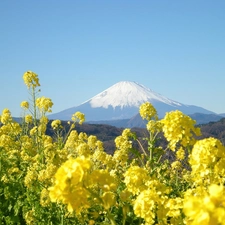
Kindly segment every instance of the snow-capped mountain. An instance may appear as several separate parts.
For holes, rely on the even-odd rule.
[[[166,112],[178,109],[186,114],[201,113],[210,114],[215,113],[204,108],[192,105],[186,105],[170,99],[165,97],[142,85],[135,82],[126,81],[122,81],[117,83],[78,106],[73,107],[62,111],[58,113],[52,114],[48,117],[51,119],[70,120],[73,113],[80,111],[86,115],[86,121],[112,120],[121,119],[128,119],[132,117],[138,113],[140,105],[145,102],[151,102],[157,110],[159,117],[163,117]]]
[[[150,101],[157,101],[162,102],[169,105],[180,106],[181,104],[172,100],[169,99],[147,88],[142,85],[135,82],[123,81],[117,83],[111,87],[100,93],[91,99],[86,102],[90,102],[91,106],[94,108],[100,107],[107,108],[111,106],[114,108],[119,107],[121,108],[126,107],[139,107],[143,102]]]

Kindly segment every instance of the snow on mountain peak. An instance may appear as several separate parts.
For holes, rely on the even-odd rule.
[[[122,108],[128,106],[138,107],[143,103],[147,101],[152,102],[156,101],[161,102],[168,104],[172,106],[178,106],[182,105],[178,102],[169,99],[155,92],[136,82],[126,81],[122,81],[115,84],[104,91],[95,96],[86,102],[89,102],[92,108],[102,107],[107,109],[110,105],[114,108],[118,107]]]

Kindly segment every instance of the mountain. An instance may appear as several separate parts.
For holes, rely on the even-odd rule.
[[[197,124],[206,124],[210,122],[216,122],[222,119],[223,117],[223,116],[215,114],[205,114],[199,113],[196,113],[189,115],[192,119],[196,120]]]
[[[122,81],[117,83],[78,106],[73,107],[54,114],[49,115],[49,119],[70,120],[73,113],[80,111],[86,115],[86,121],[115,120],[125,119],[129,119],[136,115],[139,110],[139,106],[143,103],[147,101],[151,102],[157,110],[159,117],[163,117],[166,112],[178,109],[186,114],[202,113],[207,114],[215,114],[214,112],[210,111],[198,106],[190,105],[186,105],[170,99],[165,97],[142,85],[135,82],[126,81]]]

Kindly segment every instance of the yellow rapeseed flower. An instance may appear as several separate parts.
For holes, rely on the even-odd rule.
[[[36,126],[34,126],[30,131],[30,135],[32,136],[36,135],[38,131],[38,127]]]
[[[150,120],[150,122],[149,120],[146,126],[146,127],[148,131],[153,133],[160,132],[162,129],[162,125],[160,121]]]
[[[143,118],[141,119],[151,120],[152,118],[156,120],[158,119],[157,112],[153,105],[151,103],[147,102],[145,103],[144,103],[140,106],[139,110],[140,116]]]
[[[77,111],[74,115],[73,113],[71,120],[75,122],[78,122],[79,120],[79,124],[83,124],[81,123],[85,122],[85,115],[82,113],[78,111],[78,113]]]
[[[28,71],[24,73],[23,78],[24,82],[28,88],[29,90],[31,86],[33,88],[40,86],[39,81],[38,75],[35,73],[31,71]]]
[[[225,163],[225,146],[222,145],[221,141],[215,138],[210,137],[202,140],[197,141],[194,146],[191,153],[189,162],[192,168],[191,174],[195,182],[199,183],[206,182],[224,183],[225,181],[225,171],[224,167]]]
[[[26,115],[25,118],[25,123],[29,123],[27,124],[31,123],[30,124],[33,122],[33,118],[32,115]]]
[[[26,101],[22,101],[20,106],[26,110],[29,109],[29,103]]]
[[[177,159],[182,160],[185,158],[185,152],[183,148],[181,147],[177,150],[176,155]]]
[[[177,110],[166,113],[165,117],[161,120],[162,125],[163,125],[162,129],[164,133],[164,135],[169,142],[169,146],[171,150],[175,151],[177,143],[180,142],[180,144],[184,147],[190,146],[194,144],[196,140],[195,141],[194,135],[199,136],[200,134],[200,128],[196,128],[195,125],[196,121],[192,119],[188,116],[184,114],[181,111]]]
[[[44,113],[47,112],[52,112],[51,107],[52,109],[53,104],[52,100],[49,98],[47,98],[43,96],[44,97],[40,97],[36,99],[36,105],[39,109],[40,111]]]
[[[90,207],[88,200],[90,194],[87,190],[83,188],[83,183],[86,179],[87,173],[91,165],[90,160],[83,157],[80,157],[75,159],[73,158],[68,159],[57,171],[55,175],[55,182],[54,186],[49,188],[50,193],[49,194],[50,198],[52,202],[61,202],[67,205],[70,212],[74,211],[78,214],[82,208],[86,208]]]
[[[97,185],[100,188],[104,191],[115,191],[117,187],[117,182],[114,176],[110,174],[108,170],[94,170],[90,175],[87,181],[87,184],[89,187]]]
[[[57,120],[52,121],[51,126],[53,129],[54,130],[58,129],[62,127],[61,125],[61,121],[57,119]]]
[[[125,173],[124,175],[125,177],[124,181],[126,185],[128,191],[135,195],[135,194],[139,194],[142,191],[148,188],[146,184],[149,179],[148,173],[145,169],[138,166],[131,166]]]
[[[184,199],[184,203],[183,210],[186,216],[187,216],[186,220],[186,224],[191,225],[197,225],[202,224],[206,225],[219,224],[224,224],[225,218],[225,190],[223,186],[220,186],[215,184],[211,184],[208,188],[208,190],[206,190],[199,194],[195,195],[185,195]]]
[[[152,190],[148,189],[149,190],[145,190],[140,193],[135,200],[134,203],[133,207],[135,215],[139,217],[144,219],[146,223],[144,223],[150,225],[155,223],[155,215],[154,210],[156,206],[158,198],[158,196],[155,191],[156,190]]]
[[[2,112],[1,119],[1,123],[4,124],[11,122],[12,122],[12,118],[10,110],[6,108],[6,110],[5,108]]]
[[[179,217],[181,214],[181,210],[183,207],[183,199],[182,199],[179,197],[175,198],[171,198],[167,200],[169,201],[167,201],[165,206],[168,210],[167,214],[166,215],[173,218]]]

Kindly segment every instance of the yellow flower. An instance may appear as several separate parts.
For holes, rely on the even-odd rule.
[[[49,195],[52,202],[57,202],[61,201],[62,203],[67,204],[68,210],[70,212],[74,211],[78,213],[84,208],[89,208],[90,206],[88,200],[90,193],[83,187],[83,183],[87,178],[87,172],[91,165],[90,160],[83,157],[75,158],[71,158],[64,163],[57,171],[55,175],[55,185],[48,190],[50,191]]]
[[[33,88],[40,86],[39,81],[38,75],[35,73],[31,71],[28,71],[24,73],[23,78],[24,82],[28,88],[32,87]]]
[[[183,207],[183,200],[181,198],[177,197],[178,198],[170,198],[166,203],[165,207],[168,208],[169,211],[167,212],[167,216],[175,218],[180,216],[181,214],[181,210]]]
[[[158,119],[157,112],[153,105],[151,103],[147,102],[145,103],[144,103],[140,106],[139,110],[140,116],[143,118],[141,119],[151,120],[152,118],[156,120]]]
[[[82,124],[85,120],[85,115],[84,114],[80,112],[75,112],[77,113],[73,114],[71,120],[75,122],[79,121],[79,124]]]
[[[44,207],[48,206],[50,202],[49,193],[49,191],[45,188],[41,191],[40,200],[40,204]]]
[[[35,182],[37,178],[37,174],[35,170],[36,169],[31,169],[33,170],[28,170],[28,171],[25,177],[24,181],[25,185],[27,188],[31,188],[33,184],[34,180]]]
[[[1,118],[1,122],[2,124],[6,124],[10,122],[12,122],[12,118],[10,110],[6,108],[6,109],[3,110]]]
[[[87,186],[91,187],[97,185],[98,187],[104,191],[115,191],[117,187],[117,183],[114,177],[106,170],[94,170],[90,175],[87,181]]]
[[[131,166],[125,173],[124,175],[125,177],[124,181],[127,187],[127,190],[134,194],[138,194],[142,191],[146,189],[147,189],[146,183],[149,179],[149,178],[148,174],[146,170],[140,167],[136,166]]]
[[[83,156],[87,157],[90,156],[91,152],[88,144],[86,143],[82,143],[78,145],[76,150],[79,156]]]
[[[34,224],[35,218],[35,213],[33,208],[32,210],[31,210],[27,212],[26,211],[25,218],[26,224],[30,225]]]
[[[37,134],[38,130],[37,126],[34,126],[30,131],[30,135],[33,136],[36,134]]]
[[[53,103],[51,99],[49,98],[47,98],[43,96],[44,97],[40,97],[36,99],[36,105],[39,109],[40,111],[44,113],[47,112],[52,112],[51,108],[53,105]]]
[[[177,159],[182,160],[185,158],[185,152],[183,148],[181,146],[176,153],[176,155]]]
[[[96,147],[97,141],[97,137],[93,135],[90,135],[88,138],[88,144],[91,149],[95,149]]]
[[[184,203],[183,210],[186,216],[187,216],[186,221],[188,221],[188,224],[192,225],[205,224],[203,225],[220,224],[224,224],[225,218],[225,191],[223,186],[220,186],[215,184],[211,184],[208,188],[208,189],[198,194],[192,195],[190,196],[189,194],[185,195],[184,199]]]
[[[21,107],[25,109],[29,109],[29,103],[27,101],[23,101],[22,103],[21,101]]]
[[[147,225],[148,224],[154,224],[155,219],[155,215],[154,210],[155,209],[158,198],[158,197],[154,190],[144,190],[138,195],[134,202],[133,208],[134,210],[135,215],[144,219]]]
[[[69,152],[74,151],[76,146],[77,146],[78,136],[78,134],[76,130],[72,130],[71,133],[70,133],[68,138],[65,144],[65,148],[68,149]]]
[[[177,170],[181,169],[182,165],[181,162],[177,161],[173,161],[175,162],[171,163],[171,167],[172,169],[177,171]]]
[[[39,123],[38,130],[39,134],[44,134],[47,128],[48,127],[46,127],[48,122],[48,118],[46,116],[42,116],[40,120],[40,125]]]
[[[195,126],[196,121],[191,119],[190,117],[177,110],[167,113],[166,113],[165,117],[161,121],[162,125],[163,123],[163,127],[162,129],[164,133],[164,135],[169,142],[169,146],[174,152],[178,141],[184,147],[190,146],[194,144],[196,140],[193,136],[194,135],[200,136],[200,129],[195,127],[194,124]]]
[[[28,123],[32,123],[33,119],[32,115],[26,115],[25,118],[25,122]]]
[[[162,129],[162,125],[160,121],[158,121],[150,120],[150,122],[149,120],[146,126],[146,127],[148,131],[153,133],[160,132]]]
[[[115,140],[115,144],[117,149],[125,149],[123,150],[127,149],[127,150],[131,148],[132,148],[132,142],[129,138],[133,135],[132,134],[130,130],[131,129],[124,129],[121,136],[116,137]]]
[[[61,128],[61,121],[57,119],[57,120],[52,121],[51,126],[54,130]]]
[[[103,167],[101,166],[106,165],[109,169],[112,163],[112,156],[108,154],[104,151],[103,150],[98,148],[98,149],[95,150],[92,156],[93,161],[95,161],[95,163],[96,167],[99,163],[99,166]]]
[[[125,139],[129,139],[127,138],[132,137],[132,133],[130,129],[129,128],[125,128],[127,129],[124,129],[122,133],[122,137],[124,137]]]
[[[197,141],[192,150],[189,161],[192,168],[192,169],[191,173],[194,180],[198,183],[207,182],[224,183],[225,171],[224,167],[225,163],[225,148],[219,140],[211,137],[212,138],[208,138],[201,140]]]

